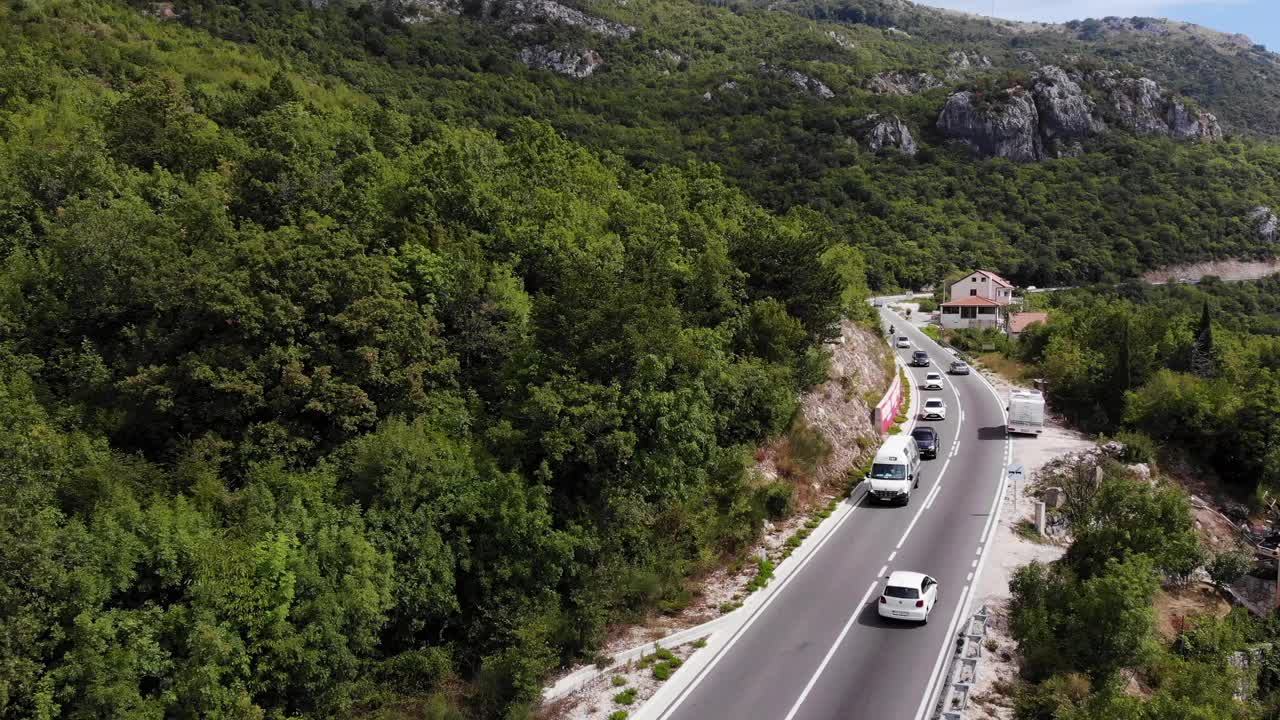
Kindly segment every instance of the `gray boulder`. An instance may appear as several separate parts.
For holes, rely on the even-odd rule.
[[[966,144],[977,154],[988,157],[1002,157],[1018,162],[1028,162],[1040,159],[1043,155],[1036,104],[1031,94],[1019,86],[993,99],[985,99],[970,91],[954,93],[947,101],[936,125],[946,138]]]
[[[884,116],[873,114],[864,119],[865,126],[862,132],[863,139],[870,151],[876,153],[889,149],[896,150],[908,156],[914,156],[917,152],[917,147],[914,139],[909,129],[898,116]]]
[[[519,57],[520,61],[531,68],[544,69],[577,78],[586,78],[605,62],[597,51],[590,49],[557,49],[539,45],[521,49]]]

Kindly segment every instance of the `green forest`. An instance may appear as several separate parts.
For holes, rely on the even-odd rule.
[[[1221,143],[1191,144],[1114,132],[1096,139],[1079,156],[1026,166],[1002,160],[974,162],[965,149],[946,144],[934,124],[950,90],[1022,83],[1033,68],[1017,55],[1032,46],[1042,60],[1147,73],[1219,113],[1229,130],[1233,119],[1274,122],[1280,83],[1259,80],[1275,56],[1252,50],[1228,57],[1197,40],[1167,41],[1119,36],[1089,43],[1047,33],[1010,41],[997,29],[919,8],[822,14],[783,4],[795,13],[675,0],[585,3],[590,12],[637,28],[629,39],[595,36],[578,27],[542,24],[522,37],[475,9],[407,23],[395,7],[329,3],[324,7],[263,1],[180,0],[174,4],[181,23],[229,40],[250,43],[269,58],[346,82],[384,106],[407,114],[503,131],[530,116],[586,146],[618,155],[639,169],[707,162],[723,169],[726,180],[775,213],[806,206],[829,219],[839,239],[864,249],[872,288],[913,288],[932,284],[952,269],[992,266],[1023,285],[1056,286],[1125,279],[1156,266],[1222,256],[1253,257],[1271,254],[1271,241],[1256,235],[1253,208],[1280,204],[1280,148],[1253,138],[1280,136],[1280,129],[1234,133]],[[869,77],[884,71],[929,72],[942,79],[954,71],[949,54],[989,52],[993,67],[964,74],[938,88],[907,96],[876,94],[864,88]],[[572,78],[526,67],[517,60],[522,46],[545,44],[597,48],[606,62],[588,78]],[[868,152],[859,134],[870,113],[901,116],[922,146],[916,156]],[[822,100],[761,69],[759,63],[808,73],[830,87],[835,97]],[[904,38],[881,29],[892,21],[916,34]],[[884,4],[882,0],[857,0],[856,6]]]
[[[0,3],[0,375],[0,718],[229,718],[522,716],[550,670],[597,647],[606,626],[680,595],[684,577],[744,547],[760,531],[768,491],[746,472],[754,444],[788,429],[800,389],[826,376],[821,342],[833,336],[840,317],[866,315],[863,261],[820,214],[800,207],[780,216],[761,208],[708,164],[635,170],[616,155],[592,151],[529,119],[495,131],[395,110],[336,78],[287,71],[256,52],[107,3]]]
[[[978,264],[1040,286],[1124,279],[1161,263],[1270,253],[1248,214],[1280,196],[1280,153],[1229,83],[1203,101],[1254,129],[1205,145],[1108,134],[1076,157],[1029,165],[974,160],[932,129],[949,89],[1018,79],[1005,64],[914,96],[873,96],[863,82],[880,70],[945,70],[950,51],[992,41],[980,28],[906,41],[862,17],[815,21],[796,13],[668,0],[583,7],[638,28],[625,40],[544,23],[517,40],[471,3],[460,13],[410,23],[399,3],[0,0],[0,474],[0,718],[526,718],[549,672],[595,653],[609,625],[688,600],[683,580],[750,546],[781,492],[748,472],[756,445],[791,429],[801,391],[827,376],[824,349],[842,318],[871,322],[867,288],[915,287]],[[1027,362],[1045,364],[1060,403],[1088,427],[1200,439],[1228,417],[1272,424],[1274,405],[1227,393],[1240,386],[1271,388],[1273,291],[1210,298],[1213,353],[1200,341],[1200,302],[1126,286],[1101,300],[1063,296],[1056,321],[1025,344]],[[1247,493],[1280,479],[1269,432],[1205,442],[1205,461],[1228,472],[1240,447],[1261,470],[1231,476]],[[570,79],[519,63],[526,42],[597,44],[608,62],[590,78]],[[915,158],[866,152],[855,133],[872,111],[902,116],[922,142]],[[830,102],[806,94],[760,62],[820,75],[836,94]],[[1119,325],[1134,333],[1121,357],[1096,343]],[[1204,89],[1191,78],[1161,77],[1193,98]],[[1159,433],[1149,420],[1173,411],[1180,420]]]

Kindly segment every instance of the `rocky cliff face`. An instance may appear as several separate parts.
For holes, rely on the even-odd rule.
[[[1079,151],[1083,140],[1108,130],[1104,117],[1113,119],[1118,125],[1138,134],[1158,134],[1181,140],[1213,141],[1221,138],[1222,132],[1213,114],[1190,110],[1181,99],[1169,96],[1154,82],[1145,78],[1118,78],[1114,74],[1098,73],[1086,77],[1068,73],[1056,66],[1044,66],[1034,74],[1028,88],[1016,87],[987,98],[971,91],[956,93],[949,98],[940,115],[937,126],[947,138],[968,144],[977,154],[988,157],[1000,157],[1023,162],[1075,154]],[[1082,85],[1091,85],[1104,91],[1108,100],[1103,108],[1097,107]]]
[[[1167,97],[1158,84],[1147,78],[1118,78],[1114,72],[1097,72],[1089,76],[1090,81],[1107,92],[1110,113],[1119,125],[1137,134],[1152,135],[1167,135],[1174,138],[1213,141],[1222,138],[1222,131],[1215,116],[1207,112],[1189,110],[1180,98]]]
[[[1040,69],[1033,77],[1031,90],[1038,114],[1038,131],[1045,148],[1052,152],[1066,143],[1077,142],[1106,128],[1095,115],[1094,103],[1085,93],[1077,82],[1056,66],[1047,66]]]
[[[519,57],[520,61],[529,67],[548,70],[572,77],[583,78],[590,76],[605,61],[596,51],[589,49],[558,49],[540,45],[521,49]]]
[[[1035,103],[1029,92],[1020,87],[1008,91],[1008,96],[987,102],[975,92],[963,91],[950,96],[937,122],[938,127],[948,139],[965,143],[977,154],[987,157],[1001,157],[1020,162],[1027,162],[1041,159],[1043,151],[1038,132],[1038,118]]]
[[[869,150],[875,154],[888,149],[896,150],[908,156],[914,156],[917,151],[915,140],[906,124],[898,116],[882,116],[877,113],[864,118],[863,128],[860,133]]]

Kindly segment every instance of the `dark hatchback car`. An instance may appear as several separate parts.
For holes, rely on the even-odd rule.
[[[940,442],[940,438],[937,432],[932,427],[926,426],[916,427],[912,432],[912,435],[915,440],[922,459],[936,458]]]
[[[918,350],[913,353],[910,365],[917,367],[926,367],[930,365],[930,360],[926,351]]]

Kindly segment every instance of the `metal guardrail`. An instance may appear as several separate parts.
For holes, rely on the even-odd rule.
[[[936,720],[962,720],[965,710],[969,705],[970,693],[976,681],[989,619],[987,607],[983,604],[961,630],[956,640],[956,651],[952,656],[945,674],[947,680],[935,706],[932,716]]]

